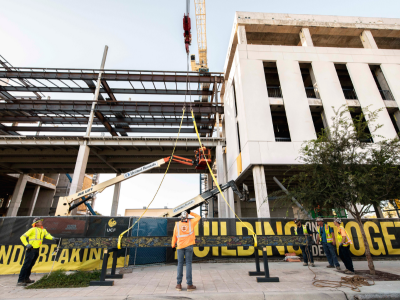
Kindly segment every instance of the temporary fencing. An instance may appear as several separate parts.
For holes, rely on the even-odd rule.
[[[45,217],[44,226],[52,235],[63,238],[116,237],[136,221],[138,217],[74,216],[69,217]],[[223,218],[202,218],[195,230],[195,234],[199,236],[244,235],[251,235],[248,228],[254,231],[258,236],[265,235],[294,235],[294,225],[292,219],[280,218],[261,219],[257,218],[242,218],[243,223],[235,219]],[[30,228],[34,217],[6,217],[0,219],[0,274],[10,274],[19,272],[23,260],[24,248],[19,237]],[[363,224],[370,247],[372,255],[376,257],[395,256],[400,256],[400,219],[365,219]],[[121,249],[118,253],[118,266],[124,266],[126,252],[128,256],[126,261],[133,265],[144,265],[158,263],[176,263],[176,250],[169,247],[164,248],[141,248]],[[100,268],[102,249],[64,249],[58,252],[54,271],[59,268],[70,269],[87,269]],[[254,247],[228,247],[194,247],[194,260],[240,259],[254,257]],[[129,236],[172,236],[175,223],[179,218],[155,218],[143,217],[132,231],[128,232]],[[346,230],[350,234],[354,244],[349,247],[353,256],[364,256],[365,249],[359,225],[352,219],[343,219],[343,224]],[[53,262],[51,255],[57,245],[53,241],[44,240],[40,253],[39,261],[33,272],[48,272]],[[296,246],[267,246],[267,252],[270,257],[283,258],[285,253],[293,252],[299,255],[302,251]],[[313,256],[324,256],[322,246],[313,245]],[[316,223],[311,221],[310,226],[312,232],[316,233]],[[326,219],[327,224],[336,230],[331,219]]]

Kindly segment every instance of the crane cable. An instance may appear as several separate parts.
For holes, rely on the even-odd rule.
[[[121,242],[124,234],[134,227],[140,220],[147,211],[152,203],[156,197],[160,189],[163,182],[168,171],[176,149],[177,141],[178,141],[185,113],[186,107],[186,99],[188,87],[187,89],[186,87],[184,104],[182,110],[182,115],[180,123],[180,125],[177,137],[175,141],[173,150],[169,160],[168,165],[166,170],[155,194],[153,198],[149,204],[147,206],[145,210],[139,218],[133,225],[119,235],[118,240],[118,249],[122,248]],[[187,54],[187,67],[186,86],[188,86],[189,70],[189,54]]]
[[[214,175],[210,166],[208,163],[207,159],[204,161],[206,161],[209,171],[221,195],[226,203],[230,209],[235,215],[238,220],[248,229],[248,231],[252,233],[254,241],[254,247],[257,247],[257,236],[255,232],[245,223],[241,220],[232,208],[226,199],[219,185],[217,180]],[[191,112],[194,126],[197,136],[200,146],[200,148],[203,154],[203,157],[206,157],[204,151],[199,133],[197,127],[193,111],[191,108]]]

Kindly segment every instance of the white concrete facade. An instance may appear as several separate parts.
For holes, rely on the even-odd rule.
[[[243,176],[253,177],[255,199],[258,217],[265,217],[270,215],[269,207],[258,209],[261,198],[267,197],[268,183],[272,178],[274,166],[286,166],[299,163],[296,159],[299,155],[299,150],[304,141],[315,139],[317,135],[310,107],[321,107],[325,126],[330,126],[335,111],[344,105],[355,106],[362,111],[367,108],[371,111],[382,109],[378,116],[377,123],[383,125],[377,133],[386,139],[395,137],[397,133],[390,114],[399,116],[400,86],[400,19],[277,14],[237,12],[233,28],[225,64],[225,83],[221,92],[221,99],[225,105],[225,125],[227,173],[226,181],[233,180],[244,182]],[[285,113],[290,134],[290,142],[276,141],[273,118],[273,109],[283,105],[280,111]],[[282,99],[270,98],[264,68],[267,63],[275,63],[278,74]],[[337,65],[347,70],[357,98],[352,100],[346,96],[343,85],[339,79]],[[300,64],[310,64],[312,81],[317,97],[311,100],[306,91]],[[379,66],[384,76],[375,79],[371,69]],[[320,46],[331,41],[329,34],[336,35],[331,38],[339,43],[337,47]],[[385,99],[381,95],[387,89],[394,99]],[[263,182],[260,169],[265,169],[265,173],[272,172]],[[285,45],[289,39],[296,39],[296,45]],[[381,89],[374,81],[380,81],[384,78],[385,84],[380,83]],[[281,34],[282,45],[275,45]],[[388,43],[390,37],[395,37],[395,42]],[[275,39],[267,40],[272,34]],[[234,205],[239,210],[241,205]],[[376,42],[374,36],[379,37]],[[394,48],[388,49],[391,44]]]

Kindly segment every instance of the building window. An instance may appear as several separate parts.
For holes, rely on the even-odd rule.
[[[275,62],[265,62],[264,65],[264,69],[265,77],[268,93],[268,97],[273,98],[282,98],[282,95],[280,83],[277,67]]]
[[[232,85],[233,94],[235,109],[235,117],[237,117],[238,113],[237,105],[236,92],[235,83],[233,80]]]
[[[317,138],[318,137],[322,134],[324,129],[325,129],[325,117],[323,109],[321,106],[317,106],[319,107],[310,107],[311,113],[312,118],[314,127],[316,134]]]
[[[271,110],[272,119],[274,131],[275,139],[276,142],[290,142],[291,140],[290,133],[286,116],[285,110],[281,108],[282,109],[276,110]]]
[[[373,139],[372,137],[369,129],[367,125],[365,128],[356,128],[357,132],[358,130],[360,135],[359,141],[362,142],[369,143],[373,143]],[[359,109],[350,112],[353,122],[358,121],[361,119],[364,124],[366,121],[364,116],[362,113],[361,109]]]
[[[368,66],[370,67],[374,80],[383,100],[395,100],[392,93],[391,92],[389,86],[381,69],[379,65],[372,65]]]
[[[236,123],[237,127],[237,131],[238,147],[239,153],[241,153],[241,148],[240,133],[239,126],[239,122]]]
[[[357,95],[351,80],[349,73],[345,64],[335,64],[336,71],[340,82],[345,99],[352,100],[358,100]]]

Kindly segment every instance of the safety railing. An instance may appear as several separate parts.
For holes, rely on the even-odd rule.
[[[380,93],[383,100],[395,100],[393,95],[391,91],[389,90],[379,90]]]
[[[354,89],[342,89],[345,97],[345,99],[354,100],[358,100],[357,94],[356,93]]]
[[[317,89],[313,87],[305,87],[307,98],[321,99],[320,98],[320,97]]]
[[[282,94],[281,89],[280,87],[272,87],[268,86],[267,88],[268,92],[268,97],[273,98],[282,98]]]
[[[275,141],[278,142],[291,142],[291,138],[289,137],[275,137]]]

